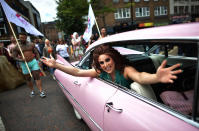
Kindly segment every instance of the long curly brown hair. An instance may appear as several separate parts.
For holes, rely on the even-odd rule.
[[[107,55],[111,57],[115,63],[115,68],[123,73],[124,71],[124,69],[128,62],[128,60],[120,54],[117,50],[112,47],[108,45],[101,45],[97,47],[96,47],[94,51],[93,52],[93,66],[98,73],[102,72],[103,71],[100,66],[98,59],[100,55],[104,54]]]

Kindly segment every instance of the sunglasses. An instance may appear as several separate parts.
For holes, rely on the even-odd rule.
[[[110,58],[106,58],[105,61],[105,62],[109,62],[110,60]],[[99,64],[102,65],[104,64],[104,61],[100,61]]]

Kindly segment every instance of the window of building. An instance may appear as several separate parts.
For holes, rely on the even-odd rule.
[[[179,12],[180,14],[184,14],[184,6],[179,6]]]
[[[140,2],[140,0],[133,0],[136,2]]]
[[[185,6],[185,12],[187,15],[189,8],[188,6]]]
[[[199,14],[199,5],[195,6],[195,13],[198,14]]]
[[[136,17],[145,17],[150,16],[150,12],[149,7],[142,7],[140,8],[136,8],[136,13],[135,11]]]
[[[195,10],[195,6],[191,6],[191,13],[194,14]]]
[[[0,36],[7,34],[7,30],[5,24],[4,23],[0,23]]]
[[[153,1],[157,1],[159,0],[155,0]]]
[[[130,8],[121,8],[117,9],[117,10],[114,15],[115,15],[115,19],[121,19],[126,18],[130,18],[131,14],[130,16]]]
[[[114,3],[119,3],[119,0],[113,0]]]
[[[0,10],[0,18],[4,17],[3,16],[3,13],[1,9]]]
[[[165,6],[159,6],[155,7],[154,11],[154,15],[157,16],[167,15],[167,7]]]
[[[198,5],[196,6],[191,6],[191,13],[194,14],[199,14],[199,6]]]
[[[150,1],[148,0],[143,0],[146,1]]]
[[[174,14],[177,14],[178,13],[178,9],[177,6],[174,6]]]
[[[129,2],[129,0],[122,0],[125,2]]]

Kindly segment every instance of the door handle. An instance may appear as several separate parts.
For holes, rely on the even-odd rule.
[[[122,113],[123,111],[123,109],[118,109],[113,107],[113,103],[111,102],[107,103],[106,102],[106,107],[108,107],[107,111],[110,112],[110,108],[111,109],[119,113]]]
[[[78,86],[82,86],[81,85],[78,81],[74,81],[73,83]]]

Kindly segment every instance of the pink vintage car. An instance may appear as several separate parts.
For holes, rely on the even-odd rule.
[[[129,60],[134,68],[141,72],[155,73],[157,69],[163,60],[167,58],[167,67],[180,62],[182,64],[181,68],[184,72],[180,74],[179,73],[177,81],[176,79],[173,84],[164,84],[160,83],[151,85],[141,85],[135,82],[132,82],[131,89],[126,88],[111,81],[107,81],[99,78],[79,77],[69,75],[59,70],[54,71],[57,81],[66,97],[70,101],[74,108],[77,117],[84,120],[90,128],[91,130],[120,131],[184,131],[199,131],[199,76],[198,78],[199,72],[199,23],[191,23],[187,24],[181,24],[143,29],[112,35],[97,41],[88,48],[83,58],[77,63],[69,63],[59,56],[57,58],[57,62],[61,63],[68,66],[75,66],[79,68],[87,70],[92,68],[92,53],[93,49],[102,44],[108,44],[112,46],[116,49]]]

